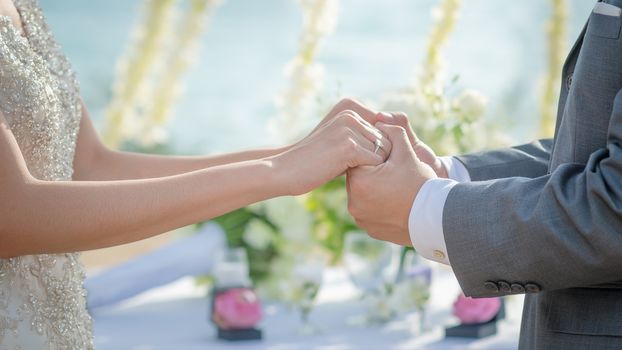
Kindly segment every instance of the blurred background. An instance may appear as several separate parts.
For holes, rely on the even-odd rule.
[[[283,68],[297,52],[302,24],[302,14],[297,2],[289,0],[226,0],[212,13],[209,25],[201,42],[198,60],[185,79],[183,91],[168,127],[169,140],[166,151],[177,154],[203,154],[280,144],[268,130],[268,121],[278,114],[274,98],[288,86]],[[528,141],[536,135],[541,80],[546,70],[546,45],[545,24],[551,14],[550,4],[539,0],[504,2],[481,0],[464,1],[460,17],[446,51],[450,75],[460,75],[459,85],[479,90],[490,99],[486,118],[504,120],[505,130],[516,142]],[[324,94],[328,104],[344,95],[355,96],[364,102],[374,104],[388,91],[409,84],[414,80],[417,64],[421,61],[431,20],[430,13],[437,0],[342,0],[340,6],[339,20],[335,32],[326,39],[317,58],[325,67]],[[64,1],[40,0],[50,25],[77,72],[85,101],[98,127],[103,128],[105,107],[109,104],[118,60],[128,45],[132,30],[140,10],[140,2],[117,0]],[[83,258],[88,268],[97,268],[116,263],[158,246],[170,239],[169,234],[139,243],[85,254]],[[569,4],[568,49],[581,30],[593,5],[593,1],[571,0]]]

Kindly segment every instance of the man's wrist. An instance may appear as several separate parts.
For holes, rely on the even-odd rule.
[[[454,180],[458,182],[470,182],[471,180],[468,170],[464,165],[458,158],[450,156],[445,156],[441,157],[438,157],[438,159],[442,164],[447,174],[447,178]]]
[[[424,183],[414,200],[411,209],[408,223],[410,236],[413,246],[421,256],[430,260],[449,265],[450,264],[445,243],[442,222],[443,209],[449,192],[458,182],[450,179],[442,179],[431,179]]]

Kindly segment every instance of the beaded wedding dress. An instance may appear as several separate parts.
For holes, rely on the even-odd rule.
[[[20,33],[8,17],[0,17],[0,107],[18,143],[29,170],[34,177],[48,181],[71,180],[73,169],[72,165],[81,114],[81,104],[75,76],[69,64],[49,30],[37,0],[13,0],[23,21],[24,33]],[[8,259],[0,259],[0,349],[14,350],[63,349],[93,349],[91,319],[86,309],[85,291],[83,287],[84,274],[76,253],[66,254],[24,256]]]

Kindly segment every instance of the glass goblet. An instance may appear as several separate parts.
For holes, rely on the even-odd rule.
[[[322,261],[306,261],[296,265],[293,270],[292,274],[291,297],[293,303],[300,313],[302,325],[299,333],[305,335],[317,334],[320,330],[309,322],[309,316],[315,304],[316,298],[322,284],[324,265]]]
[[[383,321],[390,318],[391,311],[387,309],[386,301],[384,297],[385,272],[391,264],[393,254],[393,250],[391,245],[385,242],[372,239],[362,232],[350,232],[345,239],[343,260],[351,282],[362,292],[362,299],[373,297],[372,305],[370,305],[367,316],[363,317],[362,323],[365,324]]]
[[[407,297],[419,314],[419,332],[422,333],[427,330],[425,322],[426,320],[426,306],[428,303],[430,296],[430,290],[432,278],[432,272],[430,264],[416,252],[413,251],[405,257],[404,272],[400,284],[407,284],[409,292]]]

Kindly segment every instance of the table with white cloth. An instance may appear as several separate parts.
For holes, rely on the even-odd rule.
[[[364,314],[366,309],[358,297],[359,293],[350,282],[344,268],[332,268],[326,270],[322,287],[315,307],[309,320],[319,328],[319,333],[312,335],[300,335],[300,314],[277,302],[264,302],[264,319],[260,325],[265,335],[262,341],[230,342],[216,340],[216,328],[208,320],[208,304],[205,287],[198,286],[192,278],[184,278],[171,284],[146,292],[116,306],[96,310],[93,314],[94,322],[95,343],[98,350],[134,349],[139,350],[184,349],[438,349],[492,349],[497,350],[517,348],[523,297],[517,296],[506,298],[506,319],[499,323],[499,331],[497,335],[481,339],[444,339],[444,328],[457,322],[451,315],[451,306],[460,290],[458,284],[448,267],[434,266],[430,300],[426,308],[425,332],[419,334],[418,317],[416,313],[405,314],[385,324],[376,326],[360,326],[348,321],[354,316]]]

